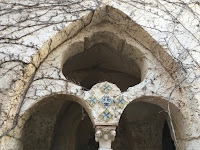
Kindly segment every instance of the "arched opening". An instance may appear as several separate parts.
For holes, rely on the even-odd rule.
[[[50,99],[52,98],[47,98],[35,105],[30,111],[29,109],[30,115],[29,119],[26,122],[22,131],[23,131],[22,141],[23,149],[28,150],[64,150],[68,149],[73,150],[89,150],[94,148],[98,149],[98,143],[95,142],[93,126],[87,113],[81,105],[77,103],[72,101],[64,100],[62,98]]]
[[[117,135],[115,140],[112,144],[112,148],[116,150],[141,150],[139,149],[148,150],[175,150],[175,145],[174,147],[173,141],[170,135],[170,131],[165,119],[165,115],[162,108],[156,105],[144,102],[135,102],[137,103],[132,103],[126,108],[121,117],[118,128],[117,129]]]
[[[65,61],[62,70],[65,77],[70,80],[78,84],[89,90],[91,87],[97,83],[107,81],[116,84],[122,91],[126,91],[130,87],[140,83],[141,81],[141,72],[140,68],[143,62],[140,62],[143,56],[138,56],[139,51],[133,50],[134,55],[134,58],[131,58],[121,52],[123,49],[126,49],[124,45],[128,47],[125,43],[125,41],[120,39],[112,33],[106,32],[102,32],[104,33],[99,32],[94,34],[89,40],[85,38],[84,43],[84,48],[83,52],[77,54],[71,57]],[[73,47],[69,50],[73,51]],[[121,51],[119,49],[121,46]]]

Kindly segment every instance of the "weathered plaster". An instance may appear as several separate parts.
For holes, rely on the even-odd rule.
[[[12,120],[19,106],[20,101],[23,100],[23,104],[20,113],[19,122],[17,126],[9,135],[4,137],[1,141],[1,145],[2,149],[16,149],[21,147],[22,129],[27,120],[31,115],[30,109],[44,99],[52,95],[58,95],[60,94],[70,96],[71,100],[76,101],[84,107],[89,115],[94,127],[98,125],[108,125],[117,126],[121,115],[123,111],[128,104],[133,102],[142,101],[155,104],[168,111],[167,105],[170,93],[178,81],[181,81],[184,72],[177,70],[178,65],[167,49],[161,40],[167,35],[162,32],[162,35],[159,30],[175,30],[171,24],[170,20],[177,9],[173,9],[172,13],[167,16],[164,12],[163,2],[159,3],[152,1],[152,5],[159,5],[161,10],[156,9],[154,13],[146,12],[152,8],[147,6],[141,9],[133,8],[130,3],[114,1],[102,1],[102,7],[94,12],[88,12],[82,19],[73,22],[57,33],[54,32],[41,40],[37,40],[35,44],[40,41],[42,46],[34,55],[32,59],[27,66],[23,76],[15,88],[15,93],[12,98],[8,103],[3,100],[4,109],[9,110],[9,119],[5,122],[1,132],[4,132],[12,126]],[[95,110],[86,102],[87,98],[92,94],[99,99],[104,95],[99,89],[103,83],[99,83],[95,85],[88,91],[84,91],[82,87],[71,82],[62,74],[62,67],[66,60],[79,53],[90,48],[99,43],[105,43],[109,45],[119,53],[133,59],[140,68],[141,72],[141,83],[129,88],[125,92],[121,92],[117,86],[111,83],[112,90],[110,95],[115,98],[121,94],[127,102],[121,109],[115,105],[111,106],[110,112],[116,116],[107,122],[99,119],[99,116],[103,109],[100,105],[95,105]],[[194,81],[194,77],[200,71],[197,69],[195,73],[192,71],[187,80],[182,84],[178,90],[174,91],[170,101],[170,105],[174,126],[176,133],[177,139],[180,149],[184,149],[191,150],[200,145],[199,140],[199,96],[196,94],[199,88],[199,81]],[[181,25],[177,27],[175,34],[185,47],[191,46],[198,51],[198,47],[195,42],[198,40],[193,38],[186,28]],[[169,40],[169,45],[175,56],[179,57],[179,53],[186,53],[177,40],[174,37]],[[190,13],[182,12],[180,20],[185,25],[183,16],[187,16],[190,20]],[[189,56],[185,57],[183,65],[194,62]],[[194,23],[191,33],[196,33],[198,38],[199,34],[196,30]],[[152,21],[158,30],[151,30]],[[197,61],[200,54],[194,53],[194,57]],[[191,45],[188,45],[188,39],[193,40]],[[157,13],[164,16],[162,18],[155,15]],[[28,57],[35,53],[29,51]],[[144,59],[134,60],[139,57],[144,57]],[[170,4],[164,7],[170,8]],[[168,19],[167,23],[163,18]],[[42,34],[45,34],[45,30],[43,30]],[[35,33],[40,38],[40,34]],[[191,71],[189,67],[186,71]],[[6,81],[7,85],[11,81]],[[13,79],[19,78],[13,76]],[[111,148],[110,145],[105,148]],[[48,38],[49,40],[43,44]],[[10,76],[7,80],[11,80]],[[31,40],[31,37],[26,38]],[[178,52],[178,49],[183,50]],[[105,4],[111,6],[104,6]]]

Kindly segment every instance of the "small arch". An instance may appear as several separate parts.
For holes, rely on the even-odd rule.
[[[171,144],[171,146],[175,148],[173,141],[170,135],[170,131],[168,127],[166,122],[167,118],[167,116],[163,109],[157,105],[145,102],[133,102],[127,106],[122,115],[117,129],[117,133],[116,140],[112,143],[113,149],[128,150],[147,149],[160,150],[176,150],[174,149],[166,149],[166,147],[163,149],[163,145],[170,144]]]
[[[62,95],[54,97],[47,97],[43,99],[28,110],[28,117],[25,122],[24,126],[22,130],[22,141],[23,149],[32,150],[36,150],[34,149],[40,150],[49,149],[53,150],[58,149],[63,150],[67,149],[76,150],[81,150],[79,146],[88,145],[93,139],[93,144],[95,144],[94,139],[90,134],[94,134],[93,126],[89,116],[85,110],[81,105],[74,101],[70,101],[70,97],[63,99]],[[77,136],[81,139],[86,139],[81,143]],[[81,134],[77,134],[78,131]]]
[[[47,103],[45,102],[54,100],[58,101],[61,101],[62,103],[66,101],[72,101],[77,103],[82,106],[87,113],[90,118],[93,125],[95,125],[92,115],[92,112],[86,104],[85,101],[73,93],[69,94],[65,94],[65,92],[59,91],[58,93],[46,94],[45,96],[45,94],[39,97],[34,101],[29,101],[29,99],[26,100],[25,104],[22,108],[21,114],[19,114],[23,116],[21,117],[26,120],[26,118],[28,118],[30,113],[32,113],[32,111],[38,107],[40,107],[41,103]],[[78,90],[77,88],[76,90]],[[27,103],[29,104],[26,104]]]

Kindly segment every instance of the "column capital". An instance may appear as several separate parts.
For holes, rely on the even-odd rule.
[[[99,150],[112,150],[111,147],[112,140],[113,141],[114,141],[116,134],[116,126],[96,126],[95,139],[98,143],[99,141]]]

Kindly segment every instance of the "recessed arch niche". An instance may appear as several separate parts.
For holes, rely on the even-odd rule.
[[[123,54],[124,49],[129,49],[126,47],[132,47],[126,43],[125,40],[121,39],[115,34],[111,32],[107,31],[98,31],[100,32],[95,32],[92,36],[88,38],[84,38],[84,47],[80,53],[76,54],[69,58],[65,60],[64,65],[63,63],[62,71],[65,77],[70,80],[80,85],[89,90],[91,87],[97,83],[107,81],[116,84],[122,91],[126,91],[130,87],[140,83],[142,79],[141,74],[141,69],[139,69],[145,65],[142,59],[145,56],[137,49],[133,50],[134,57],[130,58],[127,54]],[[77,48],[76,44],[80,44],[78,42],[73,44],[70,48],[71,52]]]
[[[119,10],[109,6],[99,8],[100,11],[95,11],[94,14],[90,13],[92,19],[84,20],[84,22],[90,21],[92,22],[86,25],[76,23],[74,27],[83,26],[85,27],[81,29],[71,38],[61,46],[62,52],[62,59],[60,67],[61,67],[63,75],[69,80],[84,87],[89,90],[94,85],[99,82],[108,81],[117,85],[122,91],[126,91],[128,88],[136,85],[145,79],[149,68],[154,68],[159,60],[161,66],[171,74],[171,72],[174,68],[173,63],[174,61],[156,41],[140,26],[132,20],[125,14]],[[108,13],[100,13],[102,11]],[[125,17],[127,20],[123,21]],[[164,58],[158,60],[157,58]]]
[[[43,99],[37,103],[28,110],[29,116],[24,125],[22,131],[22,141],[23,149],[30,150],[62,150],[70,149],[71,150],[88,150],[94,148],[98,149],[98,143],[95,142],[93,125],[85,109],[81,105],[74,101],[71,101],[69,95],[66,99],[66,96],[60,96],[54,97],[48,97]]]
[[[147,150],[145,149],[160,150],[174,150],[176,149],[173,141],[170,134],[170,130],[167,121],[166,121],[168,117],[167,115],[162,108],[154,104],[149,103],[145,102],[134,102],[130,104],[129,104],[123,113],[120,120],[119,125],[117,128],[117,135],[115,140],[112,144],[112,148],[118,150],[135,150],[142,149]]]

